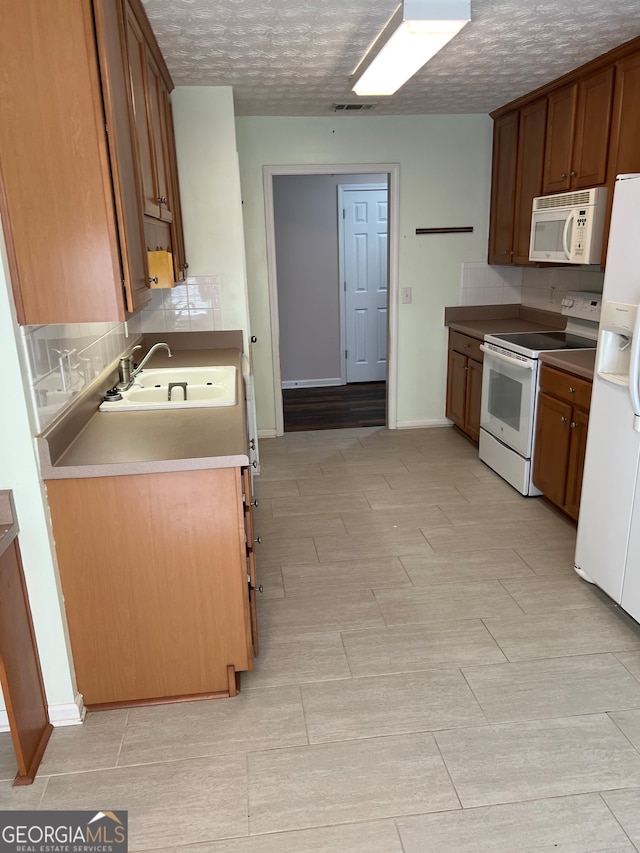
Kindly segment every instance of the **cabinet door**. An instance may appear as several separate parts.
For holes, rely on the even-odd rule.
[[[142,190],[138,169],[135,129],[127,68],[125,22],[121,5],[111,0],[93,0],[97,42],[101,72],[111,168],[114,181],[114,196],[118,218],[118,231],[121,249],[124,284],[128,311],[132,312],[150,301],[151,297],[142,212]]]
[[[616,64],[615,93],[613,112],[609,174],[613,178],[618,174],[640,172],[640,111],[638,107],[640,103],[640,52],[622,60]]]
[[[541,195],[544,166],[545,142],[547,114],[547,98],[542,99],[520,110],[517,166],[514,219],[513,258],[514,263],[520,265],[530,265],[529,253],[532,207],[533,198]]]
[[[172,220],[170,198],[168,156],[168,133],[166,121],[166,111],[164,99],[165,89],[158,67],[149,50],[146,49],[146,70],[148,119],[152,141],[155,176],[156,201],[158,205],[158,214],[160,219],[167,221]]]
[[[171,228],[171,238],[174,266],[175,279],[177,282],[186,279],[188,266],[185,249],[178,174],[173,118],[171,102],[167,93],[163,86],[163,96],[168,138],[170,201],[172,217]]]
[[[464,427],[465,431],[475,442],[479,442],[479,436],[481,409],[482,363],[469,359],[467,361],[467,376],[465,410],[465,420]]]
[[[241,477],[239,469],[225,468],[208,470],[47,481],[47,489],[78,687],[88,705],[228,692],[230,665],[236,672],[251,668],[252,661],[247,642],[248,624],[247,577]],[[121,507],[134,507],[135,523],[123,525],[117,536],[117,547],[113,548],[113,528],[104,520],[117,518]]]
[[[3,0],[0,30],[1,73],[0,78],[0,204],[18,319],[21,324],[53,324],[125,320],[125,316],[116,216],[105,129],[105,122],[91,2],[58,0]]]
[[[450,350],[448,358],[447,388],[446,411],[446,416],[458,426],[463,429],[465,424],[467,360],[465,356]]]
[[[489,264],[503,265],[512,263],[515,190],[519,116],[517,110],[496,120],[494,126],[492,169],[492,181],[490,211],[489,242],[488,260]]]
[[[605,184],[607,176],[607,160],[610,134],[613,92],[614,68],[610,67],[579,82],[578,86],[575,137],[570,175],[572,188],[579,189]]]
[[[539,394],[534,453],[533,480],[534,484],[551,501],[560,507],[565,504],[565,494],[571,432],[570,426],[572,410],[571,406],[545,394]]]
[[[571,432],[570,449],[568,465],[567,482],[564,509],[574,520],[578,519],[583,476],[588,422],[588,413],[575,408],[572,413],[572,419],[570,424]]]
[[[131,6],[127,2],[126,7],[127,42],[130,82],[139,158],[139,170],[142,182],[144,211],[145,214],[158,218],[160,214],[156,184],[152,130],[148,118],[146,71],[146,45],[144,36]]]
[[[43,684],[38,653],[22,566],[19,547],[16,538],[0,556],[0,682],[6,705],[13,744],[18,764],[18,773],[13,784],[20,785],[30,784],[34,778],[52,729],[48,716],[47,702]]]
[[[545,165],[543,183],[543,193],[550,193],[559,192],[569,189],[571,178],[571,162],[574,134],[577,94],[577,85],[574,84],[551,93],[548,97],[548,110],[545,155]]]

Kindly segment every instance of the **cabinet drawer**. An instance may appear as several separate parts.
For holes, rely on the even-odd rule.
[[[579,378],[571,374],[543,365],[540,374],[540,390],[556,397],[572,405],[588,410],[590,406],[592,383],[587,380]]]
[[[449,345],[451,349],[477,361],[483,362],[483,354],[479,347],[482,341],[460,333],[450,330],[449,335]]]

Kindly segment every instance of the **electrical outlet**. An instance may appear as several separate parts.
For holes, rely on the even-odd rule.
[[[412,289],[409,287],[402,287],[401,290],[401,304],[410,304],[412,301]]]

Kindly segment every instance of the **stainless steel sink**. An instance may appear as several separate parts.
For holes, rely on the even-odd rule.
[[[100,405],[100,412],[112,412],[232,406],[236,404],[236,366],[210,366],[198,367],[144,369],[137,374],[133,383],[129,389],[120,392],[120,399],[105,401]]]

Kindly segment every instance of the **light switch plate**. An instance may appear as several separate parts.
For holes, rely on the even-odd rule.
[[[401,290],[401,304],[410,304],[412,301],[412,289],[409,287],[402,287]]]

